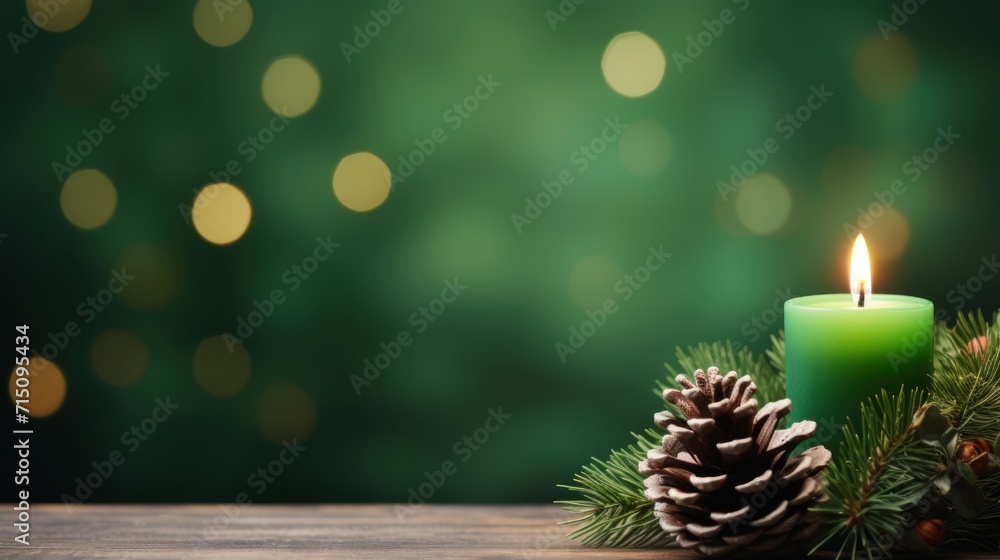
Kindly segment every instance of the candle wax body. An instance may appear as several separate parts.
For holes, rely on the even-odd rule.
[[[860,429],[860,404],[883,390],[897,395],[902,384],[908,389],[927,386],[932,368],[933,333],[933,304],[925,299],[896,295],[874,294],[864,308],[858,308],[850,294],[830,294],[795,298],[785,302],[786,395],[793,403],[786,425],[805,419],[817,422],[816,436],[800,448],[823,444],[836,455],[842,436],[841,427],[849,415],[856,429]]]

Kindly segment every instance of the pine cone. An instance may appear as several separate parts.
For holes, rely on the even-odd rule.
[[[832,454],[822,446],[810,448],[797,457],[790,457],[793,448],[814,434],[817,425],[811,421],[797,422],[787,429],[775,430],[779,420],[791,411],[790,399],[769,403],[759,410],[754,394],[757,388],[748,375],[738,379],[735,371],[722,376],[713,366],[707,373],[699,369],[694,373],[695,385],[683,374],[676,379],[682,390],[670,389],[664,391],[664,398],[687,416],[686,421],[664,410],[654,416],[655,423],[668,431],[660,447],[649,451],[646,459],[639,464],[639,472],[645,476],[646,496],[655,503],[654,511],[663,530],[674,534],[679,545],[707,556],[718,556],[739,551],[782,553],[801,546],[816,534],[823,522],[822,517],[807,510],[823,498],[821,474]]]

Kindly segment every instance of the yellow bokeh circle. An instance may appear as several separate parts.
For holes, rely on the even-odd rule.
[[[29,359],[28,365],[15,367],[11,374],[9,385],[9,389],[12,401],[26,398],[29,402],[23,405],[28,408],[28,415],[35,418],[48,417],[58,410],[65,400],[67,387],[64,374],[54,363],[39,357]],[[18,375],[20,368],[25,368],[19,372],[27,375]]]
[[[197,195],[193,204],[191,217],[196,230],[205,240],[218,245],[226,245],[234,242],[244,235],[249,226],[252,215],[252,209],[249,200],[240,189],[229,183],[215,183],[204,187]]]
[[[290,56],[276,59],[266,70],[262,80],[262,94],[266,104],[277,114],[289,117],[297,117],[309,111],[314,105],[319,97],[321,86],[321,80],[318,72],[311,62],[300,56]]]
[[[605,51],[602,60],[602,71],[606,81],[613,90],[626,97],[638,97],[646,95],[655,90],[663,79],[666,69],[666,59],[659,45],[646,34],[636,31],[619,34],[612,39]]]
[[[768,174],[758,174],[749,178],[736,194],[736,215],[743,226],[752,233],[759,235],[773,234],[781,229],[789,219],[792,208],[792,200],[791,195],[786,186],[775,176]]]
[[[387,198],[390,192],[391,182],[391,173],[388,167],[380,158],[369,152],[361,152],[346,156],[338,163],[333,176],[333,191],[338,201],[347,208],[359,212],[371,211],[381,205]]]
[[[249,32],[253,19],[253,11],[248,0],[198,0],[193,11],[193,24],[197,34],[204,41],[210,45],[218,47],[227,47],[240,41]]]
[[[26,0],[25,4],[28,17],[38,27],[50,32],[62,32],[72,29],[81,23],[89,13],[92,4],[91,0]]]
[[[71,224],[82,229],[96,229],[107,223],[114,213],[117,203],[117,192],[109,178],[101,172],[95,169],[82,169],[71,174],[63,184],[60,196],[60,204],[63,214]]]

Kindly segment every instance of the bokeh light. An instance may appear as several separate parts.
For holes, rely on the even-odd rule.
[[[621,161],[626,169],[637,176],[646,177],[654,175],[663,169],[669,161],[672,142],[670,137],[666,130],[657,122],[648,120],[642,120],[630,124],[621,136],[619,150]]]
[[[227,47],[240,41],[249,32],[253,19],[253,11],[248,0],[234,2],[215,0],[198,0],[193,11],[193,25],[200,38],[210,45],[218,47]]]
[[[111,64],[103,52],[91,45],[75,45],[62,52],[55,66],[55,78],[57,90],[62,98],[70,105],[76,107],[91,106],[106,99],[112,84],[112,75]]]
[[[865,236],[873,255],[880,260],[892,260],[902,255],[908,244],[910,237],[910,226],[904,215],[895,208],[886,208],[883,213],[881,203],[876,203],[875,207],[869,209],[870,225],[867,219],[865,223],[868,227],[861,231]]]
[[[148,364],[149,352],[144,342],[133,332],[123,329],[112,329],[103,332],[96,338],[92,349],[91,360],[95,371],[100,378],[111,385],[118,387],[127,387],[140,379]]]
[[[228,397],[236,394],[242,390],[248,381],[251,371],[251,358],[242,343],[225,335],[214,335],[201,340],[195,352],[193,362],[193,369],[196,381],[209,394],[219,397]]]
[[[252,215],[251,205],[245,194],[238,188],[228,183],[216,183],[205,186],[196,196],[192,208],[192,220],[197,231],[204,239],[214,244],[223,245],[233,243],[243,236],[249,226]]]
[[[736,214],[741,224],[752,233],[759,235],[768,235],[776,232],[784,226],[790,216],[792,205],[791,195],[785,185],[775,176],[768,174],[758,174],[749,178],[736,194]]]
[[[259,431],[269,441],[278,445],[286,441],[291,443],[294,438],[301,442],[307,439],[315,427],[317,414],[316,406],[312,398],[301,388],[292,384],[280,384],[269,387],[263,394],[258,404],[256,417]]]
[[[176,258],[156,246],[144,244],[135,244],[125,248],[116,261],[115,271],[128,276],[127,285],[117,296],[126,306],[139,311],[155,311],[161,309],[169,303],[177,292],[179,281],[179,272]]]
[[[67,220],[75,226],[82,229],[94,229],[102,226],[109,221],[115,210],[117,203],[117,191],[108,177],[96,169],[83,169],[74,172],[67,178],[62,187],[60,198],[61,209]]]
[[[662,80],[666,69],[666,59],[660,47],[653,39],[641,32],[634,31],[618,35],[612,39],[604,53],[602,61],[602,70],[606,81],[613,90],[626,97],[638,97],[646,95],[655,90]]]
[[[596,309],[602,306],[607,299],[615,299],[614,284],[624,277],[624,272],[618,264],[608,256],[599,254],[585,257],[579,260],[574,266],[569,275],[569,292],[572,299],[580,308],[588,310]]]
[[[347,208],[359,212],[369,211],[378,207],[386,200],[390,192],[391,182],[391,172],[384,162],[380,158],[369,152],[361,152],[346,156],[338,163],[333,176],[333,191],[338,201]]]
[[[28,378],[29,402],[27,406],[30,417],[39,418],[49,416],[58,410],[65,400],[67,387],[64,374],[55,363],[39,357],[29,358],[29,364],[25,366],[28,372],[28,376],[19,376]],[[9,389],[12,401],[22,397],[17,397],[17,391],[24,388],[24,382],[18,383],[17,367],[15,367],[11,374]]]
[[[39,27],[50,32],[62,32],[72,29],[81,23],[89,13],[92,4],[91,0],[26,0],[25,4],[29,19]]]
[[[887,101],[896,99],[909,89],[917,73],[917,54],[910,42],[899,33],[892,33],[886,39],[879,33],[872,33],[865,38],[855,52],[852,65],[854,78],[863,92],[874,100]]]
[[[299,56],[289,56],[275,60],[267,69],[262,80],[262,93],[266,104],[277,114],[289,117],[297,117],[309,111],[316,102],[320,94],[321,82],[318,72],[311,62]]]

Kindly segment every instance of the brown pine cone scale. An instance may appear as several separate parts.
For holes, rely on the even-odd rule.
[[[668,411],[657,413],[653,421],[666,431],[660,447],[650,450],[638,468],[645,477],[646,497],[655,502],[654,511],[662,529],[674,535],[678,544],[709,557],[742,552],[785,552],[795,549],[816,535],[822,524],[822,518],[808,510],[824,498],[821,487],[823,471],[831,455],[823,446],[813,447],[794,457],[790,455],[797,445],[813,436],[817,425],[811,421],[797,422],[786,429],[777,429],[779,423],[792,409],[788,398],[759,407],[754,395],[757,388],[749,376],[740,377],[733,371],[723,376],[713,367],[706,372],[699,370],[693,374],[694,382],[683,375],[676,377],[681,389],[667,389],[663,397],[682,414],[683,419]]]

